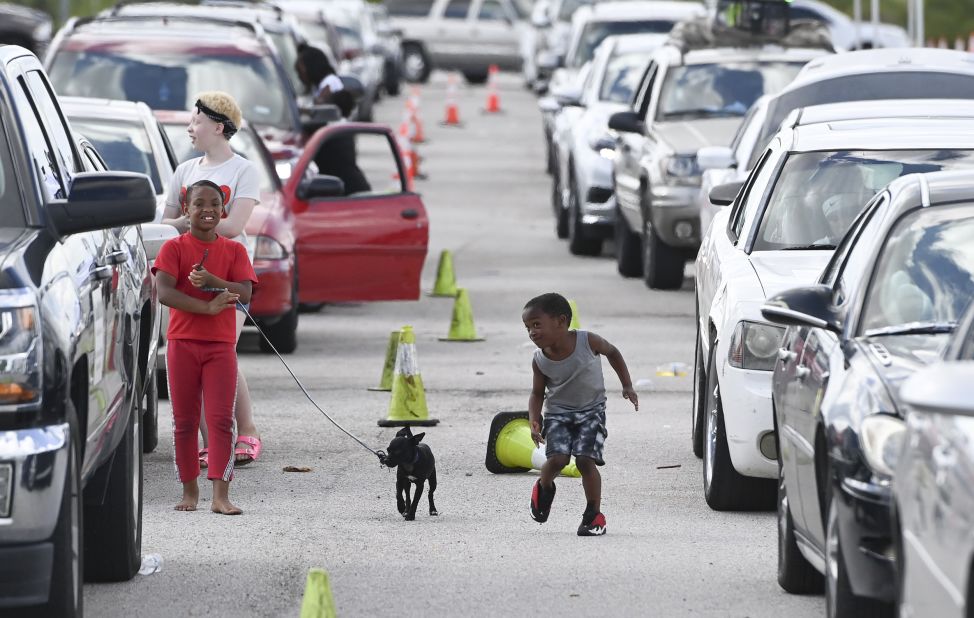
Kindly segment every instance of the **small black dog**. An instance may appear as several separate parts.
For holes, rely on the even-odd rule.
[[[388,445],[388,454],[380,457],[380,462],[391,468],[398,466],[396,485],[396,497],[398,510],[408,522],[414,520],[417,507],[423,492],[425,481],[429,481],[429,512],[431,516],[438,516],[433,495],[437,486],[437,482],[434,457],[428,445],[419,443],[426,433],[420,433],[414,436],[408,427],[403,427]],[[417,486],[411,501],[409,497],[410,481]]]

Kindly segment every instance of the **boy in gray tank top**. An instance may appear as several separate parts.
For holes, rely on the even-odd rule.
[[[531,340],[538,346],[533,359],[533,386],[528,404],[532,438],[536,444],[545,443],[546,461],[541,470],[541,477],[533,487],[531,502],[532,518],[543,524],[548,518],[555,493],[554,479],[574,455],[580,472],[587,503],[582,522],[577,531],[579,536],[596,536],[606,534],[606,520],[600,510],[601,492],[601,477],[597,467],[603,465],[603,445],[607,435],[605,415],[606,398],[600,354],[606,357],[622,383],[624,397],[638,409],[638,402],[625,361],[617,348],[595,333],[569,330],[572,312],[569,302],[560,294],[548,293],[532,299],[524,307],[522,318]],[[545,408],[542,422],[542,401]]]

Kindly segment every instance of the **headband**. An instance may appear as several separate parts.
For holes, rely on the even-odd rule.
[[[228,140],[239,130],[232,120],[226,115],[216,111],[204,104],[201,100],[197,99],[195,106],[199,111],[213,121],[219,123],[223,124],[223,134]]]

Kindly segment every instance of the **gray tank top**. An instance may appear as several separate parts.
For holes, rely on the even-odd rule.
[[[601,356],[594,354],[589,345],[588,331],[577,330],[575,349],[571,355],[562,361],[548,359],[540,348],[535,351],[534,360],[541,372],[546,378],[546,396],[545,403],[546,413],[569,413],[587,410],[600,404],[604,404],[606,400],[601,360]]]

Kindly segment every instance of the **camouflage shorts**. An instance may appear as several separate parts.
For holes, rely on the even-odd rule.
[[[572,412],[549,412],[544,415],[542,426],[542,435],[545,440],[547,458],[555,454],[573,455],[591,458],[598,465],[604,465],[603,454],[604,441],[607,436],[605,406],[603,402],[587,410]]]

